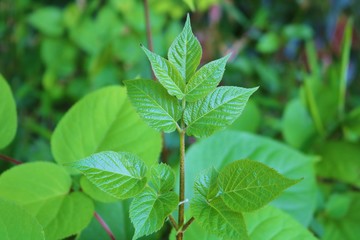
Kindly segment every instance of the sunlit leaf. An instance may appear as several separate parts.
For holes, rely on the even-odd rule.
[[[146,166],[139,158],[132,154],[123,152],[119,153],[107,151],[98,153],[76,162],[69,164],[73,167],[84,173],[87,178],[95,185],[102,190],[112,196],[120,199],[124,199],[133,197],[140,193],[144,188],[147,180],[146,177]]]
[[[236,120],[236,118],[240,116],[251,94],[255,92],[258,88],[253,88],[249,89],[237,87],[219,87],[205,98],[192,103],[187,104],[184,113],[184,120],[187,126],[187,134],[196,136],[197,137],[203,137],[208,136],[215,131],[226,127]]]
[[[154,165],[151,169],[150,182],[151,184],[157,192],[162,193],[168,192],[174,188],[175,180],[175,175],[173,171],[169,165],[162,163],[158,165]]]
[[[180,71],[182,77],[188,82],[192,76],[195,72],[201,60],[202,52],[201,46],[199,42],[192,32],[189,14],[188,16],[185,25],[180,35],[176,38],[172,44],[169,49],[168,56],[169,61]]]

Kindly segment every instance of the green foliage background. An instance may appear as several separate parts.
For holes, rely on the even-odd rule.
[[[188,197],[193,195],[192,185],[198,172],[206,168],[209,161],[218,168],[238,159],[248,157],[267,164],[289,177],[305,179],[277,200],[260,215],[279,222],[286,218],[290,230],[299,232],[298,239],[304,239],[303,227],[307,228],[321,239],[358,239],[360,235],[359,225],[360,149],[360,95],[359,48],[360,4],[356,1],[233,1],[149,0],[151,24],[155,52],[164,57],[171,43],[181,30],[187,12],[192,9],[192,27],[203,48],[202,64],[232,52],[221,84],[248,87],[261,86],[245,109],[243,115],[226,130],[199,142],[190,137],[187,142],[190,149],[188,155]],[[0,2],[0,72],[5,78],[0,84],[0,91],[5,89],[5,79],[12,91],[16,103],[18,128],[14,140],[0,142],[1,153],[24,162],[61,162],[65,158],[74,161],[100,150],[117,150],[121,146],[147,157],[146,163],[156,162],[160,158],[176,169],[178,159],[177,135],[173,133],[165,135],[163,153],[160,157],[161,136],[141,123],[133,127],[130,122],[139,121],[135,113],[120,115],[130,107],[122,87],[109,85],[123,85],[123,80],[151,77],[150,66],[139,45],[147,45],[143,3],[139,0],[101,0],[56,1],[6,0]],[[52,203],[62,210],[65,217],[71,218],[75,213],[67,209],[75,201],[86,202],[88,209],[78,209],[84,217],[94,208],[107,222],[118,239],[131,239],[134,230],[128,218],[129,202],[119,202],[99,191],[83,178],[70,177],[59,169],[55,170],[67,184]],[[113,139],[89,146],[87,134],[82,138],[71,138],[77,127],[76,114],[69,113],[62,121],[72,123],[68,136],[57,136],[55,127],[65,128],[60,121],[69,108],[87,94],[101,88],[104,95],[124,104],[115,106],[93,105],[89,95],[74,107],[85,109],[82,114],[107,126],[111,123],[128,121],[128,125],[115,124],[109,129],[105,127],[86,133]],[[16,180],[10,178],[12,164],[0,160],[0,198],[11,198],[6,191]],[[90,225],[81,232],[78,239],[106,239],[106,235],[93,217]],[[251,229],[266,229],[265,234],[275,236],[280,229],[268,229],[267,224],[256,226],[256,222],[266,221],[249,213],[244,220]],[[112,132],[125,133],[135,138],[145,131],[152,141],[134,140],[135,144],[112,136]],[[16,121],[9,110],[2,110],[4,95],[0,95],[0,124],[12,124]],[[195,224],[186,233],[189,238],[199,236],[211,240],[209,235]],[[36,228],[42,220],[51,225],[51,221],[39,209],[46,207],[39,201],[37,206],[32,206],[30,212],[38,210],[41,216],[32,227]],[[166,238],[169,234],[169,226],[148,238],[155,239]],[[53,163],[37,163],[40,180],[42,169],[57,168]],[[60,238],[67,234],[45,229],[45,235]],[[34,218],[20,208],[15,210],[28,219]],[[250,230],[250,239],[263,239],[254,231]],[[112,115],[106,115],[109,107],[119,109]],[[68,193],[70,189],[83,189],[85,193]],[[344,99],[341,90],[344,85],[347,91]],[[92,122],[80,123],[84,127],[91,126]],[[11,203],[5,202],[9,208],[17,208]],[[32,199],[25,196],[23,205]],[[118,146],[112,146],[111,141],[117,141]],[[59,205],[65,199],[69,205]],[[8,130],[9,140],[14,133]],[[54,192],[44,196],[50,199]]]

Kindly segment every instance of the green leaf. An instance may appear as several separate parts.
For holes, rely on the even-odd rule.
[[[252,100],[250,99],[247,103],[245,108],[242,113],[228,128],[228,129],[240,131],[252,132],[256,132],[259,128],[262,121],[262,113],[259,108],[257,104]]]
[[[157,162],[161,149],[161,138],[160,134],[146,125],[140,118],[132,106],[128,98],[124,87],[116,86],[111,86],[96,91],[86,96],[74,105],[65,115],[57,126],[51,138],[51,148],[55,159],[59,164],[74,162],[101,151],[131,152],[138,155],[149,167]],[[78,173],[78,171],[72,170],[71,173]]]
[[[140,116],[152,127],[160,131],[171,132],[175,130],[178,127],[177,122],[181,117],[181,107],[177,99],[169,95],[166,91],[160,84],[150,80],[137,79],[135,80],[129,80],[125,81],[128,91],[128,95]]]
[[[148,57],[151,63],[152,69],[158,80],[167,90],[169,94],[175,96],[181,100],[184,96],[185,82],[182,78],[179,72],[174,65],[167,60],[158,55],[153,53],[143,46],[142,48]]]
[[[206,139],[204,139],[194,144],[188,149],[186,157],[187,161],[185,186],[193,186],[195,177],[203,170],[213,166],[218,169],[221,169],[228,164],[239,159],[249,158],[254,159],[265,164],[270,167],[275,169],[287,177],[294,179],[304,178],[301,182],[288,189],[278,198],[270,204],[275,206],[288,213],[300,222],[302,225],[307,226],[313,217],[316,206],[318,193],[315,176],[314,162],[313,159],[285,145],[266,138],[247,133],[226,130],[218,133]],[[193,191],[191,187],[186,187],[186,197],[191,199],[193,196]]]
[[[146,175],[146,166],[136,155],[123,152],[119,153],[107,151],[95,154],[76,162],[68,164],[82,172],[92,183],[105,192],[119,199],[124,199],[133,197],[140,193],[144,188],[147,182]]]
[[[352,198],[347,194],[340,194],[334,193],[336,194],[332,194],[326,204],[325,209],[326,213],[330,218],[335,219],[340,219],[346,216],[350,206]]]
[[[199,42],[192,32],[189,14],[188,16],[185,25],[180,35],[176,38],[172,44],[169,49],[168,56],[169,61],[180,71],[182,77],[188,82],[192,76],[195,72],[201,60],[202,52],[201,46]]]
[[[280,240],[284,239],[301,240],[314,240],[316,239],[311,232],[310,232],[299,223],[293,218],[284,212],[271,206],[267,206],[254,212],[248,213],[244,213],[244,217],[249,234],[251,240],[263,240],[265,235],[267,240]]]
[[[33,12],[29,15],[28,20],[31,25],[36,28],[41,32],[47,35],[56,37],[60,36],[63,32],[64,30],[63,17],[62,12],[60,8],[52,7],[43,7]]]
[[[273,53],[279,49],[280,45],[280,38],[279,38],[277,33],[273,32],[269,32],[269,33],[264,34],[259,40],[256,46],[257,51],[267,54]]]
[[[49,239],[62,239],[79,232],[90,222],[93,212],[93,204],[91,200],[82,193],[75,192],[68,195],[71,185],[71,178],[65,169],[52,163],[42,162],[34,162],[20,165],[12,168],[1,175],[0,180],[0,197],[9,200],[14,201],[25,209],[33,216],[37,219],[44,229],[46,238]]]
[[[273,169],[259,162],[248,160],[238,160],[228,165],[221,170],[219,175],[218,182],[222,199],[232,210],[244,212],[253,211],[262,207],[278,196],[287,188],[297,183],[300,180],[292,180],[283,176]]]
[[[160,193],[164,193],[169,191],[173,189],[174,188],[175,180],[175,174],[169,165],[161,163],[161,164],[153,166],[151,170],[150,181],[151,186],[153,186],[156,191]]]
[[[9,85],[8,84],[1,74],[0,75],[0,130],[0,149],[5,148],[14,138],[16,133],[17,125],[17,121],[16,104]]]
[[[219,87],[205,98],[189,104],[186,107],[184,113],[184,120],[187,126],[187,134],[196,136],[197,137],[203,137],[211,135],[215,131],[223,128],[229,125],[236,120],[236,118],[240,116],[251,94],[255,92],[258,88],[253,88],[249,89],[237,87]]]
[[[218,236],[227,239],[248,239],[245,223],[242,214],[231,209],[226,205],[220,196],[217,196],[218,189],[217,182],[218,172],[214,169],[209,169],[209,170],[202,172],[195,182],[194,191],[195,191],[195,195],[190,204],[191,211],[195,218],[205,230]]]
[[[189,7],[193,12],[195,9],[194,0],[183,0]]]
[[[355,185],[360,187],[360,164],[359,160],[360,152],[360,144],[356,143],[351,143],[343,141],[330,141],[323,144],[322,145],[318,152],[321,156],[321,161],[318,162],[317,166],[317,172],[319,176],[326,178],[331,178]]]
[[[100,202],[106,202],[104,203],[110,202],[114,202],[119,200],[105,192],[100,189],[94,184],[85,176],[81,176],[80,181],[80,185],[83,192],[88,195],[93,199]]]
[[[150,234],[158,230],[163,226],[165,218],[174,210],[175,210],[178,204],[178,195],[174,192],[170,192],[159,194],[151,188],[146,188],[141,194],[134,198],[131,204],[130,209],[130,218],[135,228],[135,233],[132,239],[137,239],[142,236]]]
[[[296,148],[302,148],[316,133],[316,129],[313,121],[309,113],[304,105],[301,100],[297,98],[287,103],[282,119],[282,133],[286,142]]]
[[[37,220],[24,209],[12,202],[0,199],[0,235],[2,240],[28,239],[29,240],[45,240],[44,232],[42,227]]]
[[[193,102],[198,100],[204,97],[208,94],[213,90],[214,90],[221,80],[223,76],[225,70],[225,66],[230,56],[230,54],[222,58],[211,62],[205,65],[196,72],[188,82],[185,88],[186,100],[189,102]]]

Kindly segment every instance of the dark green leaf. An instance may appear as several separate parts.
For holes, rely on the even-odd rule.
[[[156,129],[161,131],[170,132],[174,131],[177,127],[177,122],[181,117],[181,107],[177,99],[169,95],[166,91],[160,84],[150,80],[139,79],[135,80],[131,80],[125,81],[128,91],[128,95],[140,116],[152,127]]]
[[[142,48],[148,57],[149,61],[150,60],[153,71],[159,81],[167,90],[170,95],[175,96],[179,99],[181,99],[184,97],[185,81],[181,76],[178,70],[172,63],[158,55],[150,51],[144,47]]]
[[[116,198],[123,199],[134,197],[142,191],[146,184],[146,166],[140,159],[133,154],[123,152],[119,153],[107,151],[95,154],[76,162],[68,164],[82,172],[92,183],[105,192]]]
[[[215,89],[221,80],[224,72],[226,63],[230,56],[230,54],[222,58],[211,62],[205,65],[193,75],[186,85],[185,91],[186,97],[186,101],[193,102],[198,100],[206,96],[210,92]]]
[[[239,117],[243,110],[251,94],[255,92],[258,88],[253,88],[249,89],[237,87],[219,87],[205,98],[189,104],[186,106],[184,114],[184,120],[187,126],[187,132],[189,135],[193,135],[197,137],[203,137],[211,135],[215,131],[223,128],[229,125]]]
[[[135,233],[132,239],[137,239],[142,236],[148,235],[159,230],[163,226],[165,218],[177,207],[178,203],[178,197],[176,193],[170,192],[159,194],[151,188],[146,188],[141,194],[134,198],[131,204],[130,209],[130,218],[135,228]]]
[[[201,60],[202,52],[201,46],[199,42],[192,32],[189,14],[184,27],[180,35],[176,38],[172,44],[169,49],[168,56],[169,61],[179,70],[184,80],[189,81],[192,76],[195,72]]]

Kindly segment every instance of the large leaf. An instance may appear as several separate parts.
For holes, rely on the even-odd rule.
[[[278,198],[271,203],[272,204],[287,212],[304,225],[308,225],[313,215],[316,204],[317,189],[315,179],[314,160],[287,146],[266,138],[246,133],[231,131],[224,131],[218,133],[191,146],[188,151],[186,157],[186,186],[193,186],[195,178],[199,172],[212,166],[219,169],[236,160],[248,158],[261,162],[275,169],[286,177],[294,179],[304,178],[301,182],[288,189]],[[192,188],[188,187],[186,190],[186,197],[191,199],[193,195]]]
[[[85,176],[83,174],[80,179],[80,184],[82,191],[93,199],[100,202],[106,202],[104,203],[110,202],[114,202],[120,200],[116,198],[105,192],[101,190]]]
[[[360,153],[360,144],[355,143],[351,143],[343,141],[329,141],[321,146],[319,153],[321,156],[321,161],[318,162],[317,167],[317,173],[321,176],[327,178],[331,178],[355,185],[360,187],[360,163],[359,159]]]
[[[247,239],[247,235],[245,223],[242,214],[231,209],[226,205],[221,197],[217,195],[218,188],[217,183],[218,173],[214,168],[201,173],[197,179],[194,186],[195,195],[191,202],[191,211],[195,218],[205,230],[218,236],[227,239]]]
[[[184,113],[184,120],[187,126],[187,132],[189,135],[193,135],[197,137],[203,137],[211,135],[215,131],[223,128],[229,125],[236,120],[236,118],[240,116],[251,94],[255,92],[258,88],[253,88],[249,89],[237,87],[219,87],[205,98],[189,104],[186,107]]]
[[[316,238],[305,228],[298,222],[293,218],[284,212],[271,206],[268,206],[257,211],[249,213],[244,213],[244,216],[250,238],[252,240],[263,240],[266,235],[266,240],[281,240],[285,239],[300,240],[315,240]]]
[[[177,122],[181,117],[181,107],[177,99],[169,95],[166,91],[160,84],[150,80],[139,79],[135,80],[131,80],[125,81],[128,91],[128,95],[140,116],[152,127],[156,129],[161,131],[170,132],[174,131],[177,127]]]
[[[13,139],[15,137],[17,125],[17,120],[16,105],[10,88],[6,81],[0,73],[0,130],[0,149],[6,147]]]
[[[202,67],[201,69],[196,72],[186,85],[185,91],[186,97],[185,97],[187,101],[192,102],[196,101],[206,96],[210,92],[215,89],[221,80],[224,72],[226,63],[230,56],[230,54],[222,58],[211,62]]]
[[[88,95],[75,104],[64,116],[56,128],[51,140],[52,152],[57,163],[65,163],[74,162],[101,151],[122,151],[136,153],[149,166],[157,162],[161,149],[161,135],[147,126],[136,113],[126,95],[126,89],[119,86],[111,86],[99,90]],[[73,170],[72,173],[77,173]]]
[[[0,235],[2,240],[26,239],[31,240],[45,240],[44,232],[42,227],[37,220],[24,209],[17,205],[12,202],[7,201],[0,199]]]
[[[152,69],[158,80],[167,90],[169,94],[175,96],[179,99],[182,99],[184,96],[185,82],[178,70],[174,65],[167,60],[143,47],[142,48],[147,56],[151,63]]]
[[[0,178],[0,197],[9,200],[13,201],[20,205],[36,218],[43,227],[45,231],[45,235],[47,239],[55,239],[64,238],[79,232],[89,223],[93,213],[93,204],[91,200],[83,194],[76,192],[68,195],[71,185],[71,178],[65,169],[52,163],[42,162],[23,164],[10,169],[2,174]]]
[[[181,75],[186,81],[190,80],[190,79],[195,72],[201,60],[202,52],[201,46],[199,42],[192,32],[189,14],[184,27],[180,35],[176,38],[172,44],[169,49],[168,56],[169,61],[180,71]]]
[[[123,152],[119,153],[107,151],[95,154],[76,162],[70,164],[71,166],[79,170],[95,185],[100,189],[114,197],[121,199],[131,198],[140,193],[144,188],[147,182],[146,175],[146,166],[139,158],[132,154]]]
[[[132,239],[137,239],[142,236],[150,234],[158,230],[163,226],[165,218],[177,207],[178,203],[178,195],[174,192],[170,192],[159,194],[151,188],[146,188],[141,194],[134,198],[131,204],[130,209],[130,218],[135,228],[135,233]]]
[[[153,166],[151,170],[150,181],[151,184],[157,192],[162,193],[168,192],[174,188],[175,180],[175,174],[169,165],[161,163],[161,164]]]
[[[280,174],[273,169],[268,167],[262,163],[250,160],[238,160],[228,165],[220,171],[218,182],[222,198],[229,207],[235,211],[246,212],[253,211],[262,207],[278,196],[287,188],[297,183],[299,180],[292,180],[285,177]]]

